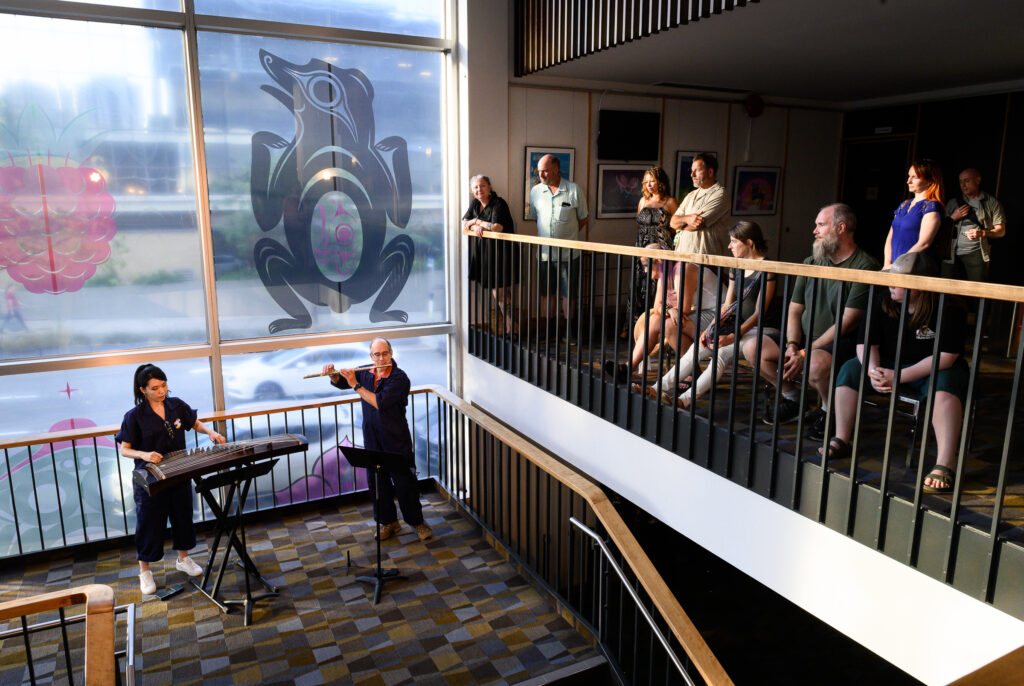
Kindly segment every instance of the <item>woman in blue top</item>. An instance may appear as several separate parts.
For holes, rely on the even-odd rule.
[[[135,406],[125,414],[120,430],[114,439],[120,443],[122,457],[134,459],[136,470],[148,463],[160,464],[165,454],[186,448],[185,431],[190,429],[207,434],[214,443],[225,443],[225,438],[199,421],[195,410],[179,399],[169,396],[166,376],[161,369],[151,364],[145,364],[136,369],[133,384]],[[187,556],[187,551],[197,545],[193,519],[193,501],[190,483],[186,481],[151,496],[137,484],[134,485],[134,500],[136,508],[136,523],[135,540],[140,570],[140,588],[145,595],[156,593],[156,586],[149,565],[163,558],[163,545],[167,523],[170,518],[173,545],[178,553],[176,568],[190,576],[200,576],[203,569]]]
[[[885,244],[883,269],[888,269],[894,260],[907,252],[921,252],[934,253],[931,247],[940,227],[944,213],[943,203],[944,197],[942,175],[939,166],[933,160],[923,159],[913,163],[908,172],[907,186],[913,197],[903,202],[897,209]]]

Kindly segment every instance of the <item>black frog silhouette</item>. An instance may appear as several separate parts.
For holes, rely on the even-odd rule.
[[[413,265],[415,250],[411,237],[402,234],[385,243],[389,219],[396,227],[405,228],[411,212],[411,184],[406,141],[396,135],[374,142],[373,85],[358,69],[340,69],[315,58],[300,66],[260,49],[260,63],[275,83],[260,87],[287,107],[296,120],[292,141],[266,130],[252,135],[251,203],[258,225],[265,233],[283,223],[286,244],[265,236],[254,245],[255,266],[268,293],[289,316],[271,321],[269,332],[312,327],[312,317],[300,297],[315,306],[328,306],[338,314],[378,293],[368,313],[371,322],[408,320],[407,312],[390,308],[405,286]],[[352,250],[348,252],[338,249],[338,239]]]

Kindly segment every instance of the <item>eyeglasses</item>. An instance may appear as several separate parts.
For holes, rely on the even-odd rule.
[[[378,359],[390,356],[392,352],[388,351],[384,351],[380,352],[371,352],[370,354],[371,358]]]

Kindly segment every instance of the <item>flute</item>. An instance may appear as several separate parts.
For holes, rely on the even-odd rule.
[[[352,371],[358,371],[372,369],[377,369],[391,367],[391,363],[380,365],[371,364],[353,368]],[[333,372],[323,372],[305,375],[302,379],[316,378],[324,376],[328,376],[335,373],[338,373],[338,369]]]

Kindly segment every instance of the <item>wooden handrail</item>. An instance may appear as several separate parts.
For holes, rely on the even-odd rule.
[[[668,250],[657,250],[619,245],[560,239],[552,239],[533,236],[484,231],[483,238],[536,245],[565,248],[589,252],[597,252],[623,256],[686,262],[718,267],[750,269],[788,275],[830,279],[850,282],[927,290],[967,297],[978,297],[1015,302],[1024,302],[1024,287],[1017,286],[931,277],[892,274],[879,271],[844,269],[770,260],[752,260],[704,254],[684,253]]]
[[[85,682],[87,686],[105,686],[114,683],[115,660],[114,655],[114,591],[109,585],[91,584],[4,602],[0,603],[0,621],[7,620],[80,604],[86,605],[85,669]]]
[[[462,399],[439,387],[432,387],[432,392],[538,467],[576,493],[587,502],[611,539],[615,544],[690,659],[708,684],[724,686],[734,684],[644,551],[603,491],[593,482]]]
[[[1019,684],[1024,673],[1024,646],[1012,651],[992,662],[970,673],[951,683],[950,686],[1007,686]]]

